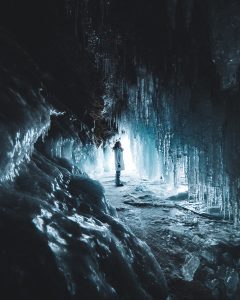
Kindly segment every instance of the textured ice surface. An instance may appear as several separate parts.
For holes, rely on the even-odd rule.
[[[21,48],[7,40],[0,45],[0,77],[1,81],[0,92],[1,107],[0,118],[1,145],[0,160],[0,231],[1,240],[0,271],[0,299],[36,300],[49,299],[82,299],[86,300],[101,299],[143,299],[165,299],[167,294],[165,280],[160,267],[148,246],[134,235],[119,219],[115,210],[106,200],[102,186],[82,173],[91,169],[98,159],[96,146],[92,142],[89,132],[80,121],[74,126],[70,119],[58,120],[59,115],[47,102],[43,95],[47,93],[40,79],[39,70]],[[83,129],[85,141],[84,147],[79,135]]]
[[[35,151],[30,162],[23,166],[19,175],[14,182],[2,186],[0,192],[1,198],[1,227],[3,260],[7,259],[9,263],[2,265],[1,274],[5,274],[3,278],[0,274],[1,282],[5,282],[5,287],[2,286],[1,293],[5,293],[10,285],[16,287],[9,292],[11,299],[27,298],[42,299],[50,296],[60,299],[75,299],[80,298],[87,299],[164,299],[166,292],[165,281],[161,270],[148,246],[135,237],[127,227],[119,220],[116,212],[105,199],[103,188],[99,183],[88,178],[75,170],[75,176],[71,172],[71,165],[63,160],[50,160]],[[4,234],[4,230],[9,233],[9,238]],[[39,280],[45,275],[45,281]],[[27,254],[29,258],[21,258]],[[33,286],[28,289],[29,284]]]
[[[185,280],[190,281],[192,281],[195,273],[197,270],[200,264],[200,261],[198,257],[190,255],[191,256],[187,257],[186,261],[183,267],[182,268],[182,272],[185,279]]]
[[[124,22],[119,27],[125,28],[125,20],[137,28],[142,23],[141,14],[137,15],[129,2],[125,6],[110,0],[97,2],[102,20],[101,27],[97,20],[90,0],[84,2],[84,16],[78,30],[86,35],[86,48],[93,54],[97,66],[105,80],[105,96],[106,108],[105,115],[113,119],[122,128],[127,127],[132,135],[132,146],[136,163],[143,176],[152,177],[161,175],[171,187],[176,187],[184,181],[189,186],[189,198],[202,204],[209,211],[216,208],[225,219],[232,219],[238,225],[240,208],[238,199],[240,178],[239,147],[239,65],[240,60],[239,43],[240,20],[239,16],[240,8],[239,1],[234,0],[224,1],[167,1],[139,2],[139,9],[147,12],[146,17],[153,16],[157,22],[145,22],[145,30],[133,31],[128,40],[124,32],[115,31],[115,24],[109,16],[115,13],[120,23],[122,15]],[[127,50],[127,56],[119,54],[119,48]],[[162,18],[155,16],[155,11],[163,12]],[[137,43],[145,37],[146,43]],[[130,9],[126,16],[126,7]],[[122,106],[124,115],[120,115]]]
[[[193,299],[238,299],[240,288],[239,274],[240,244],[240,235],[239,230],[234,227],[232,223],[223,220],[215,219],[210,215],[200,215],[190,209],[186,209],[185,204],[178,200],[170,200],[163,196],[159,197],[160,191],[165,189],[165,185],[154,184],[150,181],[142,180],[134,176],[123,176],[123,180],[128,183],[120,189],[116,195],[113,188],[114,181],[110,177],[102,178],[108,199],[112,205],[116,206],[120,216],[128,225],[137,236],[146,241],[153,251],[162,268],[167,280],[170,295],[174,298],[179,299],[186,297]],[[138,189],[136,191],[135,187],[144,185],[144,190]],[[168,196],[172,194],[169,192]]]
[[[33,145],[42,134],[43,137],[46,133],[50,124],[51,109],[42,94],[43,86],[40,79],[39,71],[29,57],[17,44],[15,45],[0,33],[1,42],[0,49],[1,53],[0,64],[0,79],[2,83],[0,94],[1,103],[0,124],[1,143],[0,162],[0,181],[4,181],[9,179],[13,179],[18,173],[21,165],[24,161],[29,161],[33,149]]]

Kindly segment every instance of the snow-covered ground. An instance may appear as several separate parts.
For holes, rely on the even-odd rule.
[[[240,231],[229,222],[221,220],[215,215],[199,214],[194,203],[187,202],[186,198],[187,194],[180,191],[170,191],[164,183],[150,181],[138,178],[136,174],[121,176],[126,186],[120,187],[114,187],[114,172],[99,178],[105,189],[106,197],[117,210],[119,215],[135,234],[149,245],[153,251],[165,274],[169,287],[172,299],[239,299],[240,287]]]

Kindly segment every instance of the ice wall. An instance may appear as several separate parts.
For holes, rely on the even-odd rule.
[[[42,143],[40,140],[38,143],[42,151],[51,159],[65,159],[71,162],[72,166],[77,168],[92,177],[104,173],[105,163],[109,163],[104,157],[104,153],[103,144],[97,146],[96,143],[94,134],[92,129],[91,129],[79,119],[73,116],[73,112],[65,111],[51,117],[51,127],[48,131],[48,134]]]
[[[8,295],[8,299],[40,299],[44,298],[59,299],[146,299],[165,299],[166,293],[166,285],[160,268],[147,245],[139,240],[119,221],[116,211],[110,206],[105,198],[102,186],[81,173],[79,169],[75,168],[73,173],[72,165],[66,160],[60,159],[51,160],[35,150],[29,163],[22,167],[19,175],[14,182],[0,186],[1,202],[1,211],[2,261],[6,260],[8,264],[2,263],[2,270],[0,274],[2,295]]]
[[[42,93],[43,89],[43,85],[40,79],[40,74],[38,69],[20,46],[5,36],[5,33],[0,33],[1,44],[0,49],[1,56],[0,61],[0,75],[1,87],[0,96],[1,104],[0,123],[1,141],[0,164],[0,181],[2,182],[14,178],[18,173],[22,163],[29,161],[33,150],[34,144],[40,136],[44,136],[46,134],[50,124],[50,115],[54,113],[51,109],[50,105],[46,103],[45,99]]]
[[[134,1],[130,3],[126,1],[99,1],[94,5],[90,0],[83,3],[82,22],[78,25],[79,32],[85,32],[84,46],[94,55],[97,66],[105,78],[106,90],[105,95],[106,111],[105,116],[116,119],[120,124],[123,114],[130,125],[132,133],[139,140],[138,145],[145,145],[140,152],[139,158],[147,174],[151,165],[159,164],[161,174],[168,183],[176,187],[185,176],[189,189],[189,198],[202,203],[209,211],[214,207],[220,209],[224,217],[233,219],[235,224],[239,224],[239,182],[240,178],[239,157],[239,117],[239,51],[237,34],[240,28],[239,11],[240,7],[237,1],[164,1]],[[143,157],[148,153],[152,154],[152,163]],[[152,147],[155,142],[159,158],[158,160]],[[94,13],[97,8],[100,14]]]
[[[0,161],[1,172],[0,177],[0,223],[1,247],[0,298],[15,299],[90,299],[143,299],[166,299],[167,295],[166,283],[160,267],[148,246],[134,236],[130,230],[120,221],[114,208],[110,206],[104,195],[104,191],[99,182],[91,180],[85,172],[97,167],[94,162],[100,161],[93,131],[69,111],[58,112],[50,103],[50,97],[44,97],[49,93],[41,81],[41,73],[25,52],[15,43],[1,36],[0,55],[0,101],[1,105],[0,124],[2,140]]]

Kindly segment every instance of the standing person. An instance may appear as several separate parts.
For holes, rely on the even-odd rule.
[[[124,167],[123,154],[123,149],[121,145],[120,141],[117,141],[114,146],[113,148],[115,155],[115,160],[116,178],[116,186],[123,186],[123,184],[120,180],[121,171],[125,169]]]

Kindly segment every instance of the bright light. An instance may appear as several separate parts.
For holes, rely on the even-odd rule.
[[[128,171],[136,170],[136,167],[133,160],[133,156],[132,151],[131,144],[129,136],[128,136],[126,132],[121,138],[121,142],[122,146],[124,149],[123,156],[125,165],[125,169]]]
[[[188,189],[187,185],[182,185],[178,187],[177,192],[178,193],[184,193],[188,191]]]

